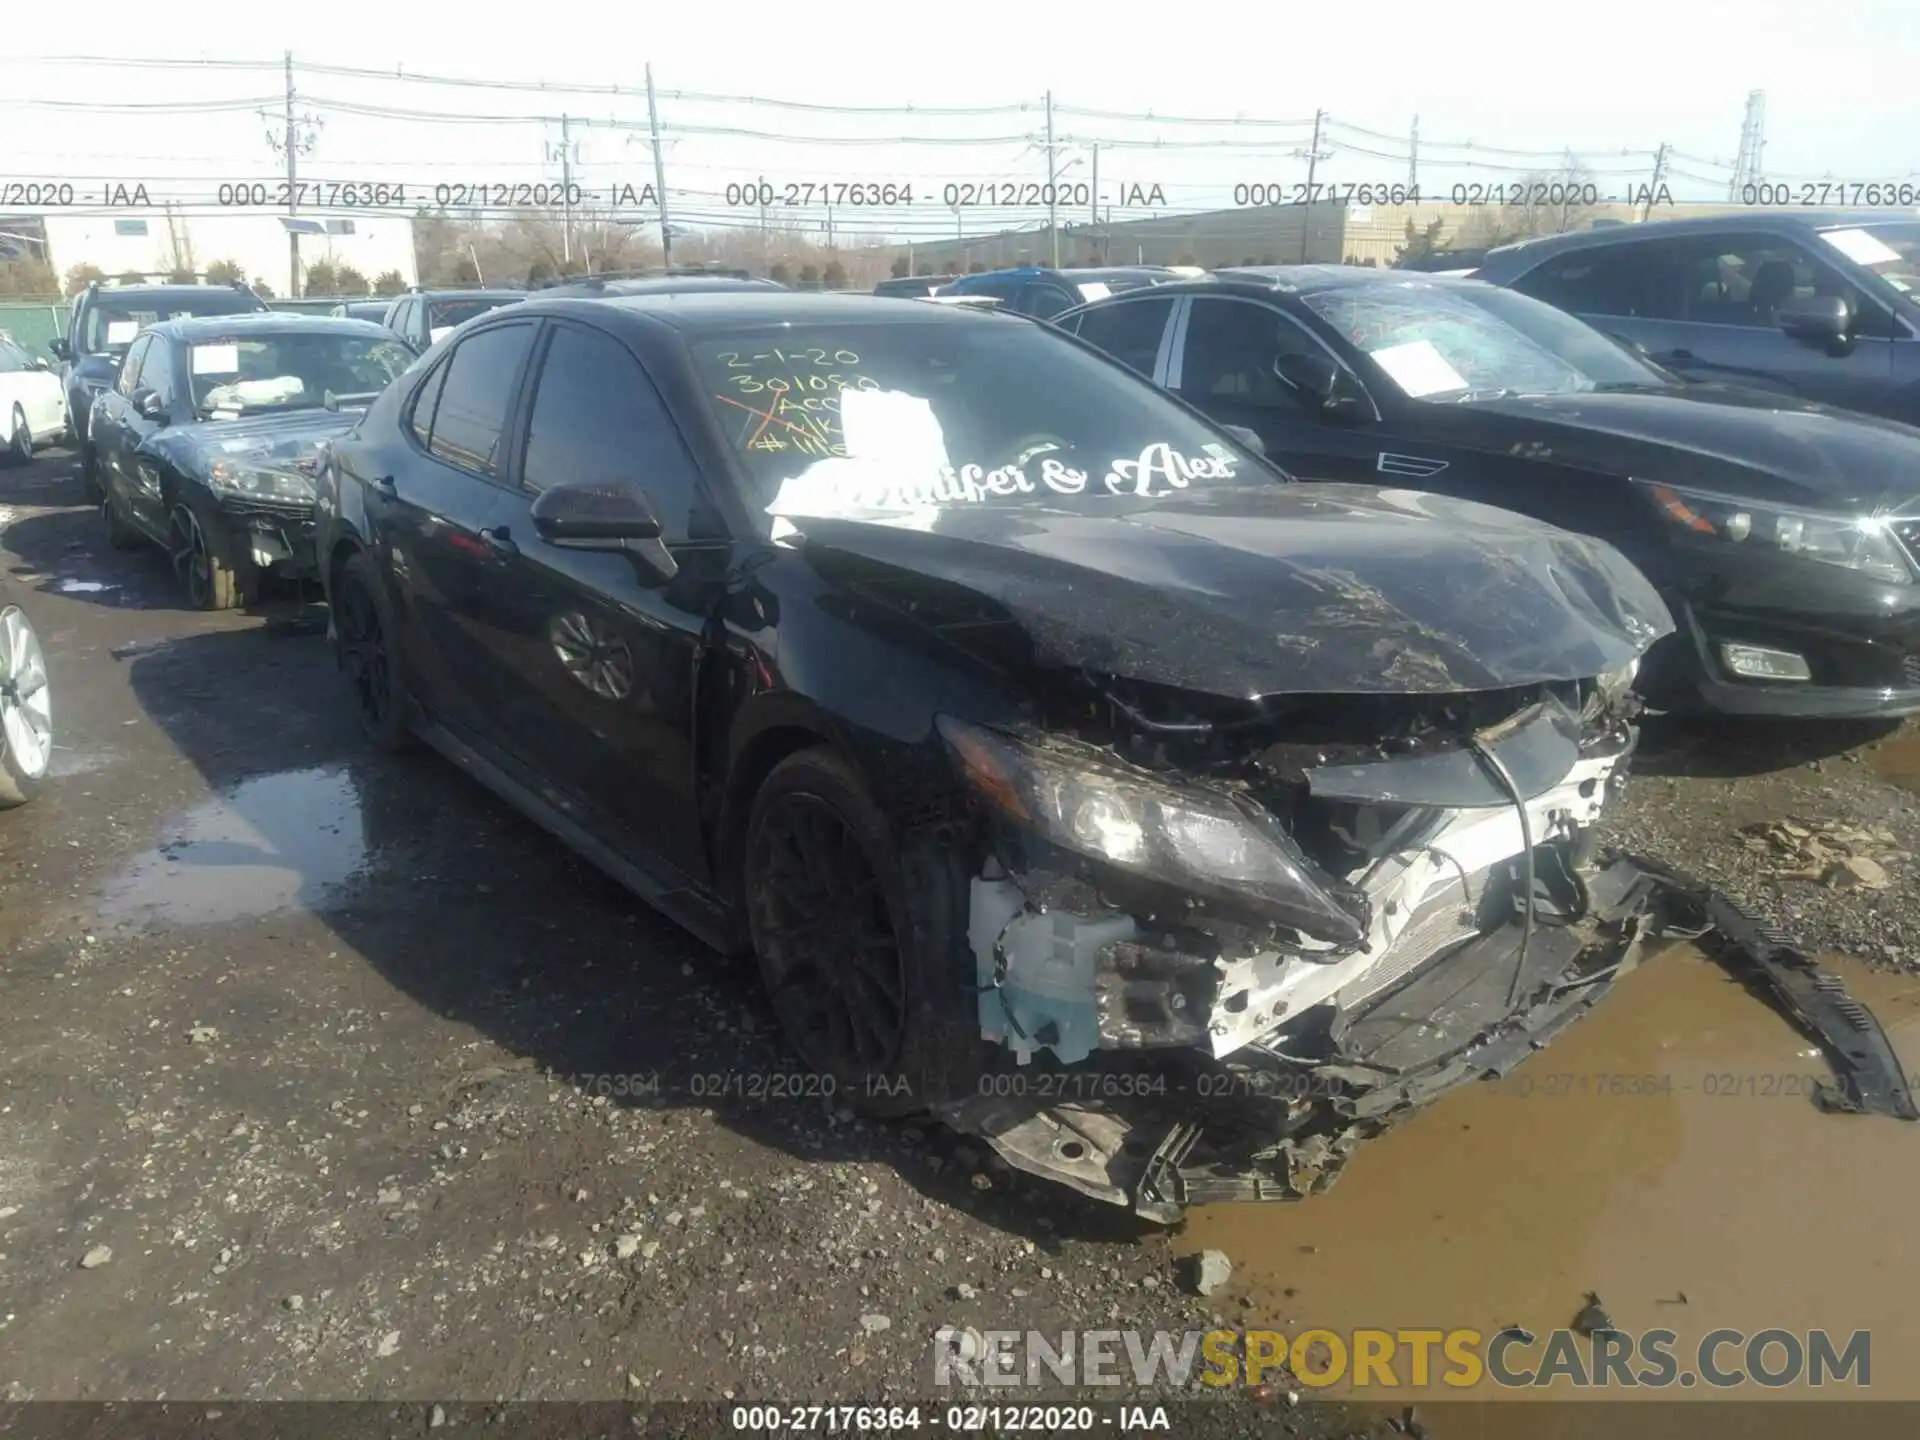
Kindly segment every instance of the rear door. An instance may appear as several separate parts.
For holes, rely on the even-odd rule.
[[[113,387],[101,395],[89,419],[81,419],[80,424],[88,426],[88,441],[94,450],[101,484],[116,488],[128,510],[138,511],[127,470],[125,419],[130,410],[129,396],[138,383],[147,350],[155,339],[149,335],[136,338],[126,354]]]
[[[387,559],[403,615],[406,651],[424,703],[440,722],[492,746],[502,734],[489,694],[490,649],[484,626],[488,589],[504,582],[508,558],[483,537],[505,499],[502,477],[508,473],[511,422],[537,328],[530,320],[489,326],[461,339],[425,378],[402,417],[404,448],[391,476],[364,475],[369,524]]]
[[[1302,480],[1373,481],[1380,447],[1377,432],[1365,425],[1326,418],[1303,403],[1275,371],[1283,353],[1303,354],[1340,365],[1350,389],[1364,395],[1364,387],[1333,351],[1277,307],[1247,297],[1193,297],[1181,324],[1166,385],[1220,424],[1244,427],[1259,435],[1270,459]]]
[[[704,880],[707,867],[695,788],[693,721],[698,664],[708,617],[694,602],[700,586],[647,587],[625,553],[559,548],[539,539],[529,511],[538,494],[555,486],[638,487],[651,499],[664,525],[667,548],[685,553],[691,541],[713,548],[720,528],[711,521],[697,464],[663,398],[634,354],[612,334],[584,324],[553,320],[546,328],[518,454],[518,485],[495,516],[493,542],[513,548],[500,584],[487,590],[493,705],[512,753],[560,795],[548,794],[603,834],[610,828],[691,878]]]
[[[1177,296],[1160,296],[1117,300],[1088,309],[1064,322],[1064,327],[1150,381],[1162,379],[1170,352],[1172,324],[1177,308]]]

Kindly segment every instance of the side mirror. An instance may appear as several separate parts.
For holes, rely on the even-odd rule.
[[[1847,340],[1853,318],[1852,306],[1843,296],[1794,296],[1776,306],[1775,322],[1783,332],[1794,338],[1813,343],[1831,345]]]
[[[155,390],[143,386],[137,388],[129,398],[137,413],[143,418],[164,424],[168,418],[167,406],[163,397]]]
[[[547,543],[564,549],[626,551],[646,581],[662,585],[678,574],[678,565],[660,539],[664,529],[649,498],[635,486],[558,486],[540,493],[529,511],[537,534]]]
[[[67,340],[63,338],[56,337],[47,340],[47,349],[58,359],[63,361],[70,360],[72,353],[71,348]]]
[[[1246,449],[1255,454],[1264,457],[1267,452],[1263,441],[1257,433],[1249,428],[1237,425],[1223,425],[1222,428]]]

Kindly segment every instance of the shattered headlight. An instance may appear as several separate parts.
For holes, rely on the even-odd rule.
[[[1331,892],[1338,883],[1315,866],[1269,816],[1225,793],[1176,785],[1088,747],[1032,745],[1011,735],[941,716],[937,724],[976,793],[1008,819],[1053,844],[1139,876],[1176,886],[1198,896],[1236,902],[1330,944],[1355,944],[1366,937],[1364,920]]]
[[[208,486],[218,495],[311,505],[317,497],[313,479],[299,472],[263,467],[230,460],[214,461],[207,475]]]
[[[1887,583],[1912,584],[1913,572],[1885,518],[1844,516],[1643,481],[1643,487],[1659,513],[1671,523],[1694,534],[1750,548],[1770,549],[1808,559],[1852,569]]]
[[[1638,674],[1641,662],[1637,657],[1621,666],[1598,674],[1593,682],[1597,692],[1609,706],[1617,705],[1630,689]]]

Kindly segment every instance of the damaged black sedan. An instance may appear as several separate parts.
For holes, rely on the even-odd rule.
[[[641,895],[722,949],[753,952],[784,1033],[847,1103],[876,1115],[928,1112],[988,1139],[1012,1164],[1161,1219],[1210,1194],[1301,1194],[1389,1116],[1527,1052],[1603,994],[1649,909],[1650,875],[1592,869],[1592,834],[1633,746],[1633,667],[1671,623],[1651,585],[1607,544],[1469,502],[1374,486],[1298,486],[1203,417],[1073,338],[1013,317],[855,297],[740,293],[530,301],[479,320],[407,372],[322,462],[318,551],[340,664],[365,731],[383,746],[423,738]]]

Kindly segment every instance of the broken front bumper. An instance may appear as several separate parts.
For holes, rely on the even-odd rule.
[[[1818,1098],[1826,1108],[1920,1119],[1897,1057],[1872,1013],[1792,943],[1704,885],[1654,862],[1628,856],[1580,878],[1581,914],[1551,916],[1524,944],[1518,920],[1478,934],[1430,963],[1403,966],[1400,976],[1351,1006],[1325,1005],[1218,1056],[1198,1037],[1186,1048],[1120,1054],[1104,1049],[1094,1068],[1023,1064],[984,1076],[978,1094],[944,1107],[942,1116],[955,1128],[984,1137],[1009,1164],[1167,1224],[1196,1203],[1302,1198],[1328,1190],[1360,1145],[1462,1083],[1506,1074],[1599,1002],[1653,940],[1697,939],[1738,977],[1770,998],[1826,1052],[1836,1080]],[[1052,927],[1072,973],[1075,956],[1098,953],[1109,982],[1090,1016],[1061,1007],[1046,1035],[1068,1055],[1101,1024],[1112,1025],[1111,995],[1139,981],[1117,919],[1083,933],[1079,917],[1056,913]],[[976,922],[992,922],[993,881],[976,883]],[[1170,1017],[1185,1009],[1178,986],[1157,990]],[[1003,1004],[1004,984],[983,986],[983,1010]],[[986,1024],[986,1033],[1011,1044],[1006,1025]],[[1036,1034],[1014,1052],[1032,1059]],[[1221,1043],[1216,1020],[1205,1037]]]

